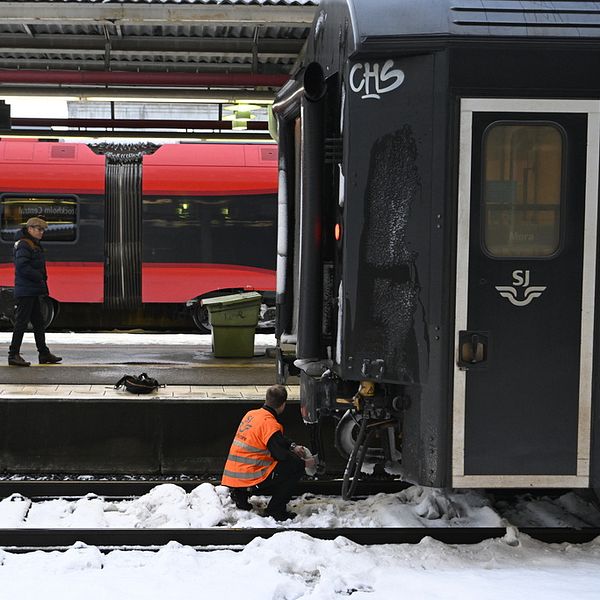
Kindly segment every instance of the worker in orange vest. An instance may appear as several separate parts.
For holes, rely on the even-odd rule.
[[[231,496],[238,508],[248,510],[253,508],[248,499],[250,493],[272,495],[265,514],[281,521],[294,518],[296,514],[287,510],[287,503],[291,499],[294,487],[305,472],[306,467],[313,468],[315,459],[301,446],[294,443],[283,435],[283,427],[277,418],[286,410],[287,392],[283,385],[273,385],[267,389],[265,403],[261,408],[249,411],[242,419],[231,446],[222,477],[222,484],[231,488]]]

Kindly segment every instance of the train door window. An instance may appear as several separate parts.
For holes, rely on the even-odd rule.
[[[531,123],[498,122],[489,126],[484,134],[483,213],[483,240],[486,252],[493,257],[549,257],[559,250],[560,234],[564,144],[564,136],[561,128],[555,124],[545,122]]]
[[[0,197],[1,220],[0,225],[0,238],[4,241],[14,241],[16,234],[24,225],[30,217],[39,216],[47,221],[49,226],[44,235],[44,242],[70,242],[76,240],[78,208],[76,196],[60,196],[28,197],[5,194]]]

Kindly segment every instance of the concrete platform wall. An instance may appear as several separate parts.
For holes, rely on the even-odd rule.
[[[195,402],[172,400],[165,402],[136,400],[101,400],[89,399],[65,402],[48,399],[0,401],[0,472],[6,474],[53,474],[58,473],[88,475],[125,474],[171,475],[176,474],[200,475],[221,473],[232,438],[241,418],[246,411],[261,405],[258,401],[209,401]],[[302,422],[298,403],[290,403],[283,417],[286,435],[298,443],[309,445],[309,432]],[[345,463],[332,445],[333,435],[329,431],[326,452],[328,462],[333,471],[342,472]]]

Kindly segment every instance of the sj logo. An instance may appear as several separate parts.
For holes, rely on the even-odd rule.
[[[508,299],[511,304],[520,307],[526,306],[531,303],[534,299],[540,297],[545,290],[547,286],[530,286],[530,270],[516,270],[512,272],[513,282],[513,286],[495,286],[500,295],[504,298]],[[520,289],[522,294],[518,294]],[[522,295],[522,299],[518,298]]]
[[[404,72],[399,69],[393,69],[394,64],[392,60],[388,60],[381,66],[377,63],[372,64],[368,62],[355,64],[351,69],[349,83],[352,90],[357,93],[362,93],[361,98],[364,99],[370,98],[375,99],[381,99],[380,94],[387,93],[399,87],[404,81]]]

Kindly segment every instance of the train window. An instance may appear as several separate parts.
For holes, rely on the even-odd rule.
[[[73,196],[42,197],[3,195],[0,199],[1,216],[0,231],[0,236],[3,241],[14,241],[16,234],[30,217],[39,216],[45,219],[49,226],[44,235],[44,242],[53,241],[67,242],[76,240],[77,228],[77,198]]]
[[[158,197],[144,196],[144,224],[143,228],[144,244],[144,260],[148,262],[181,262],[181,247],[186,249],[186,262],[200,262],[218,264],[240,264],[272,269],[274,265],[272,250],[276,243],[277,200],[274,194],[256,195]]]
[[[553,255],[559,249],[560,237],[563,147],[564,143],[562,131],[557,125],[544,122],[519,124],[502,122],[493,124],[486,129],[484,141],[483,205],[484,233],[483,239],[485,248],[490,255],[496,257],[544,257]]]

